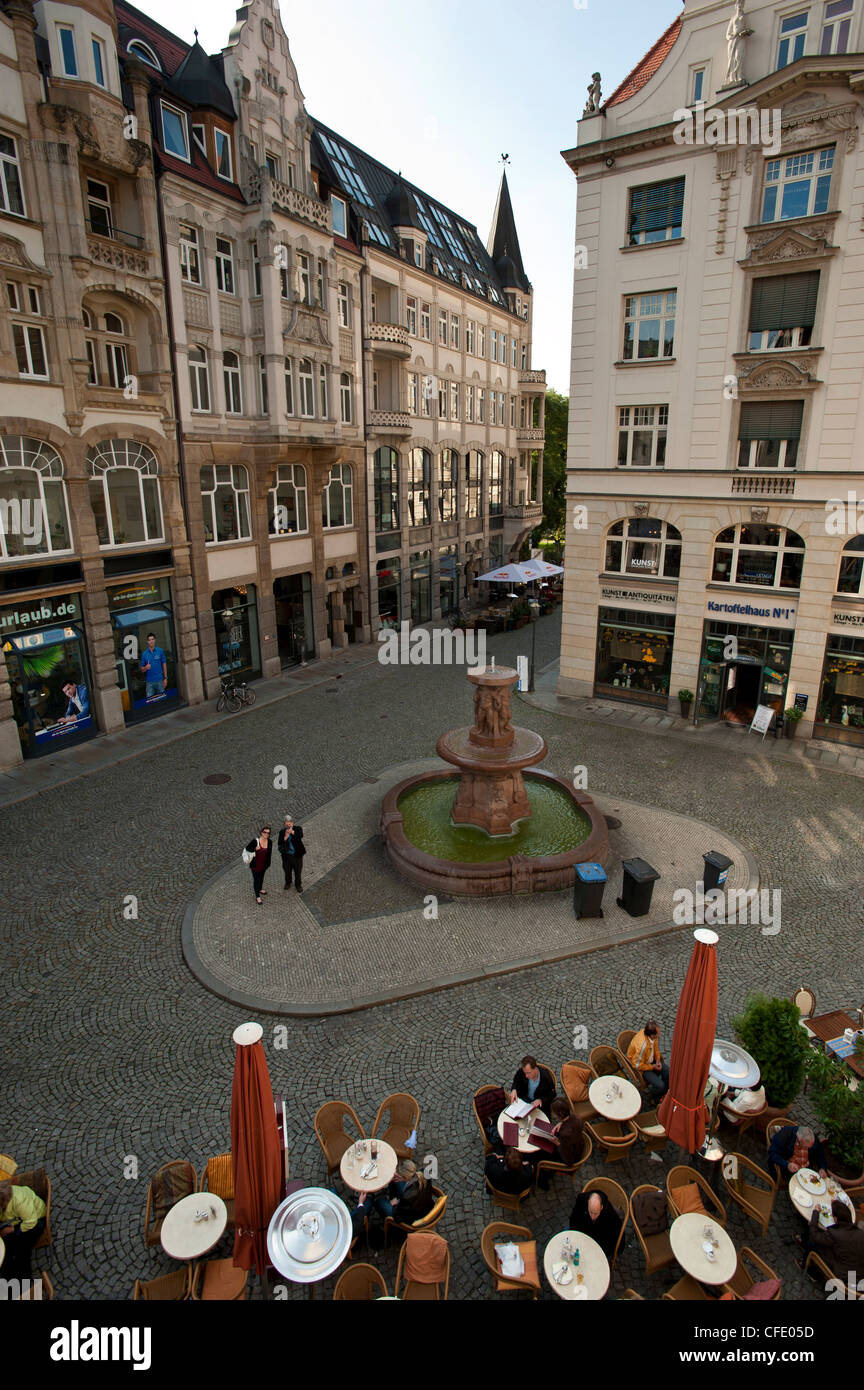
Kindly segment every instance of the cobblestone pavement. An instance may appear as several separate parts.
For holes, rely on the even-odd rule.
[[[200,886],[234,858],[261,820],[291,810],[300,821],[349,788],[397,763],[427,758],[436,732],[465,719],[463,671],[355,665],[340,682],[311,688],[24,800],[0,815],[8,874],[2,921],[5,968],[4,1124],[0,1145],[26,1167],[44,1164],[53,1178],[52,1246],[37,1255],[63,1297],[126,1298],[136,1275],[148,1277],[171,1266],[164,1256],[143,1246],[143,1218],[148,1175],[168,1158],[187,1157],[201,1170],[208,1156],[227,1148],[233,1029],[246,1012],[204,991],[183,963],[179,937],[185,910]],[[691,942],[684,932],[328,1020],[287,1021],[287,1050],[273,1047],[278,1019],[264,1019],[273,1086],[289,1095],[292,1174],[320,1182],[324,1168],[311,1123],[321,1101],[344,1096],[369,1128],[382,1097],[406,1089],[422,1103],[418,1152],[434,1156],[449,1203],[440,1231],[452,1245],[454,1298],[495,1297],[479,1255],[479,1231],[494,1214],[482,1189],[481,1145],[469,1098],[482,1082],[507,1080],[528,1048],[556,1069],[574,1054],[574,1027],[583,1026],[591,1047],[656,1014],[668,1044]],[[532,709],[529,722],[548,740],[550,768],[587,764],[591,794],[624,797],[710,822],[754,850],[765,885],[783,890],[783,930],[772,938],[747,925],[720,929],[720,1034],[754,985],[785,996],[805,980],[815,991],[820,1011],[864,1001],[860,919],[864,788],[854,776],[776,759],[754,743],[727,753],[699,740],[645,738],[643,731]],[[822,1297],[795,1267],[789,1242],[799,1220],[781,1192],[767,1238],[735,1211],[728,1227],[737,1244],[748,1243],[783,1275],[786,1297]],[[542,1243],[567,1220],[570,1188],[559,1186],[528,1201],[521,1217]],[[632,1244],[618,1261],[611,1291],[630,1286],[655,1299],[675,1275],[647,1276]],[[626,1188],[659,1178],[667,1168],[635,1154],[609,1171]],[[559,619],[540,621],[537,637],[541,664],[557,654]],[[513,664],[527,629],[489,642],[497,661]],[[124,1178],[124,1157],[137,1158],[138,1178]],[[214,771],[231,775],[225,786],[203,785]],[[379,1257],[391,1285],[396,1254]],[[602,1170],[593,1158],[583,1171],[586,1179]],[[804,1097],[794,1113],[812,1120]],[[741,1149],[759,1157],[748,1134]]]

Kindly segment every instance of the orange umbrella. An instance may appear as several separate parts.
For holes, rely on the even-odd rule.
[[[700,1148],[705,1138],[707,1111],[704,1099],[716,1029],[718,1001],[718,978],[715,946],[718,939],[716,933],[701,928],[694,933],[696,941],[678,1006],[671,1049],[669,1090],[658,1108],[658,1119],[672,1141],[692,1155]]]
[[[268,1264],[266,1239],[270,1220],[282,1197],[282,1152],[276,1121],[272,1088],[261,1039],[263,1031],[259,1024],[247,1023],[235,1030],[233,1038],[237,1046],[233,1081],[230,1119],[235,1198],[235,1223],[234,1266],[248,1270],[254,1265],[262,1279]]]

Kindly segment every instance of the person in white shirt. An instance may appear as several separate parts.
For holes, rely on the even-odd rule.
[[[724,1098],[722,1105],[725,1117],[730,1124],[735,1125],[740,1123],[743,1116],[760,1112],[765,1108],[767,1103],[764,1087],[760,1085],[757,1089],[742,1089],[736,1093],[731,1093]]]

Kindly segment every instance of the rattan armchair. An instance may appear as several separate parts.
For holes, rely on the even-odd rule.
[[[45,1227],[41,1235],[32,1248],[37,1249],[50,1245],[52,1241],[50,1224],[51,1206],[51,1182],[43,1167],[35,1170],[25,1171],[18,1170],[9,1180],[13,1186],[24,1186],[30,1188],[45,1204]]]
[[[644,1297],[633,1289],[628,1288],[622,1296],[622,1301],[645,1301]]]
[[[673,1301],[717,1301],[717,1297],[707,1292],[698,1281],[686,1273],[673,1287],[662,1295],[662,1300]]]
[[[195,1168],[187,1161],[171,1161],[157,1170],[149,1184],[145,1212],[145,1244],[149,1247],[159,1245],[163,1221],[173,1206],[181,1199],[198,1191],[198,1178]]]
[[[494,1205],[500,1206],[504,1209],[518,1213],[522,1203],[533,1194],[533,1186],[529,1186],[519,1194],[512,1194],[503,1192],[495,1188],[487,1176],[485,1180],[487,1190],[491,1196]]]
[[[798,1009],[802,1022],[811,1017],[815,1014],[816,1004],[815,995],[812,989],[806,986],[802,985],[792,997],[792,1001]]]
[[[724,1291],[731,1291],[736,1300],[742,1300],[755,1284],[770,1279],[780,1279],[772,1268],[748,1247],[742,1247],[737,1253],[737,1264],[735,1274],[723,1286]],[[779,1288],[772,1301],[778,1301],[782,1295]]]
[[[561,1069],[561,1084],[563,1092],[569,1103],[574,1116],[584,1121],[592,1119],[598,1113],[588,1098],[588,1088],[595,1077],[594,1069],[588,1064],[574,1059],[564,1064]]]
[[[430,1183],[430,1188],[435,1197],[435,1203],[426,1216],[419,1218],[413,1222],[400,1221],[397,1217],[387,1217],[384,1222],[385,1242],[386,1246],[390,1231],[394,1229],[407,1233],[424,1230],[434,1230],[442,1218],[446,1209],[447,1197],[439,1187]]]
[[[616,1045],[619,1052],[626,1057],[631,1042],[636,1035],[637,1030],[627,1029],[619,1032],[616,1042]]]
[[[630,1194],[629,1209],[630,1220],[645,1258],[646,1274],[650,1275],[675,1262],[668,1228],[662,1232],[650,1235],[644,1234],[640,1227],[634,1204],[635,1199],[645,1192],[663,1192],[653,1184],[641,1184]],[[670,1211],[668,1197],[666,1197],[667,1211]]]
[[[0,1153],[0,1180],[11,1179],[17,1170],[18,1165],[14,1159],[8,1154]]]
[[[600,1045],[593,1048],[590,1053],[590,1063],[597,1077],[609,1075],[622,1077],[630,1082],[640,1090],[644,1090],[644,1083],[641,1077],[631,1065],[624,1054],[617,1048],[610,1045]]]
[[[418,1101],[408,1093],[393,1093],[380,1104],[370,1137],[377,1137],[391,1146],[396,1152],[400,1159],[412,1158],[414,1149],[406,1147],[406,1142],[417,1128],[419,1124],[421,1110]],[[379,1135],[379,1129],[386,1114],[388,1118],[387,1128]]]
[[[133,1301],[184,1301],[190,1298],[192,1273],[191,1266],[187,1265],[181,1269],[144,1281],[136,1279],[133,1292]]]
[[[202,1178],[201,1190],[210,1192],[222,1198],[227,1210],[227,1230],[234,1230],[234,1200],[235,1196],[232,1154],[228,1153],[209,1158]]]
[[[423,1233],[419,1237],[414,1234],[408,1235],[400,1251],[394,1294],[400,1298],[400,1291],[406,1260],[410,1253],[411,1242],[418,1238],[427,1241],[436,1240],[441,1242],[444,1267],[443,1279],[431,1284],[406,1278],[401,1296],[404,1301],[446,1301],[448,1297],[450,1268],[450,1253],[446,1241],[434,1233]],[[443,1284],[443,1295],[441,1291]]]
[[[582,1190],[583,1194],[589,1194],[595,1192],[604,1194],[622,1218],[621,1226],[615,1246],[609,1260],[610,1270],[614,1267],[624,1236],[630,1213],[630,1206],[627,1194],[623,1188],[615,1181],[606,1177],[600,1176],[591,1179],[584,1184]]]
[[[247,1271],[234,1267],[233,1256],[227,1258],[203,1261],[196,1263],[192,1278],[191,1295],[192,1301],[245,1301],[248,1276]]]
[[[606,1162],[610,1163],[620,1161],[636,1142],[638,1135],[638,1131],[634,1123],[629,1120],[624,1121],[608,1120],[599,1117],[585,1123],[585,1128],[595,1146],[602,1151]]]
[[[340,1276],[333,1291],[333,1301],[373,1301],[381,1297],[388,1297],[386,1282],[378,1269],[370,1264],[360,1263],[347,1268]]]
[[[766,1171],[746,1156],[736,1152],[725,1156],[722,1165],[723,1179],[728,1197],[758,1224],[762,1236],[766,1235],[771,1218],[778,1188],[777,1181]],[[768,1186],[761,1186],[748,1180],[747,1173]],[[735,1176],[727,1176],[727,1168],[731,1168]],[[734,1165],[729,1161],[734,1159]]]
[[[683,1213],[677,1202],[675,1194],[676,1190],[687,1184],[693,1183],[699,1188],[704,1212],[709,1217],[725,1228],[727,1219],[725,1207],[713,1191],[707,1180],[696,1170],[686,1165],[677,1165],[669,1170],[666,1176],[666,1190],[669,1203],[676,1217]]]
[[[487,1136],[486,1124],[497,1124],[498,1117],[508,1103],[506,1093],[502,1087],[488,1082],[474,1092],[472,1107],[484,1144],[484,1157],[491,1153],[494,1147]]]
[[[502,1222],[493,1222],[486,1226],[481,1236],[481,1252],[486,1266],[493,1278],[495,1288],[499,1292],[516,1292],[529,1291],[534,1299],[538,1298],[541,1286],[539,1275],[536,1242],[528,1228]],[[518,1241],[525,1266],[525,1273],[517,1278],[503,1278],[495,1251],[495,1244],[503,1240]]]
[[[833,1294],[836,1299],[839,1288],[844,1288],[844,1299],[850,1301],[864,1301],[864,1291],[857,1285],[853,1286],[849,1280],[849,1274],[844,1277],[835,1273],[821,1256],[815,1250],[809,1252],[805,1258],[804,1265],[805,1270],[809,1271],[811,1266],[816,1268],[824,1275],[826,1283],[826,1292]]]
[[[535,1177],[538,1181],[542,1175],[552,1176],[559,1174],[574,1176],[582,1165],[586,1163],[593,1151],[593,1144],[589,1134],[584,1131],[583,1136],[583,1150],[578,1160],[574,1163],[568,1165],[556,1160],[550,1156],[541,1158],[536,1165]]]
[[[321,1106],[314,1117],[314,1130],[325,1158],[328,1178],[339,1170],[342,1157],[348,1147],[358,1139],[367,1137],[359,1119],[351,1105],[342,1101],[330,1101]],[[349,1118],[356,1132],[350,1135],[345,1128],[345,1119]]]
[[[644,1152],[652,1152],[666,1149],[668,1137],[664,1127],[660,1124],[657,1109],[653,1108],[635,1115],[632,1120],[644,1147]]]

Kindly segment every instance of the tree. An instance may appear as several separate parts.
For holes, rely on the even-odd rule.
[[[545,430],[545,443],[543,477],[543,520],[531,537],[532,544],[536,547],[541,539],[553,539],[557,546],[563,547],[566,533],[566,519],[567,479],[566,466],[569,399],[551,388],[546,393]]]

